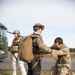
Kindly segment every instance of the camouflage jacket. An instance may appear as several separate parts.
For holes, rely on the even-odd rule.
[[[40,37],[41,38],[34,38],[33,41],[33,49],[34,55],[35,53],[38,54],[36,53],[40,54],[42,52],[51,52],[51,49],[47,46],[45,44],[42,39],[42,37],[38,34],[33,33],[33,35],[36,35]]]
[[[71,68],[71,58],[69,49],[64,43],[61,48],[58,50],[52,50],[55,51],[58,56],[58,61],[57,59],[56,65],[61,66],[68,66],[66,67]]]
[[[18,38],[14,38],[12,42],[12,44],[10,48],[10,52],[13,53],[17,53],[19,48],[19,46],[21,39],[19,36]]]
[[[14,38],[12,44],[14,46],[18,46],[21,40],[21,38],[19,36],[18,38]]]

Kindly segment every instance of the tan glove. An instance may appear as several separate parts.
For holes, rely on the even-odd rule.
[[[13,58],[13,54],[10,52],[8,52],[8,56],[12,61]]]
[[[53,59],[58,60],[58,57],[56,53],[54,52],[56,51],[52,51],[51,54]]]

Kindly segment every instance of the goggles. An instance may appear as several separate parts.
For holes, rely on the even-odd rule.
[[[44,30],[44,26],[40,26],[41,29]]]
[[[44,30],[44,26],[34,26],[35,29],[37,27],[42,29],[43,30]]]

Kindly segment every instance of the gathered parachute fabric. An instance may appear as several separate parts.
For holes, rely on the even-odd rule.
[[[32,61],[34,58],[35,57],[33,53],[33,49],[32,38],[38,38],[40,36],[34,35],[29,35],[24,37],[23,37],[20,43],[19,48],[19,59],[25,62],[29,62],[28,63]]]

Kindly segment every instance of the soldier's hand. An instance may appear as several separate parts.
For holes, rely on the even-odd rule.
[[[51,54],[53,59],[58,60],[58,57],[56,53],[54,52],[56,51],[52,51]]]
[[[8,56],[12,61],[13,58],[13,54],[10,52],[8,52]]]

